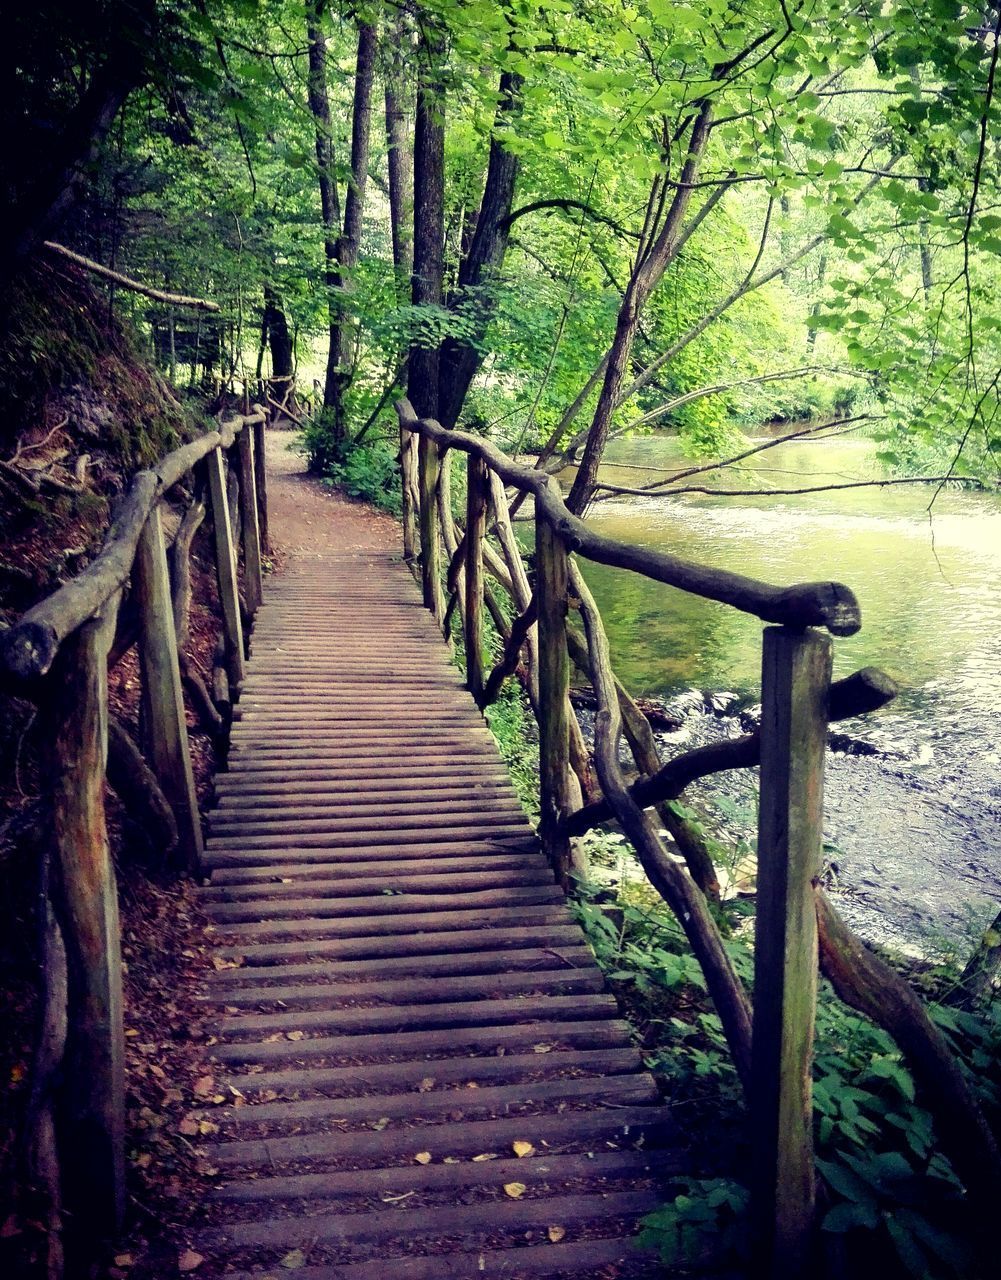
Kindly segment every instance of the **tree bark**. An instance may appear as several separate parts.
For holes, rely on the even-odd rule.
[[[500,78],[498,103],[482,200],[468,253],[460,264],[457,293],[450,301],[450,306],[465,298],[472,301],[475,313],[476,339],[482,338],[494,309],[491,287],[503,264],[510,233],[510,216],[520,164],[518,157],[506,148],[499,134],[501,127],[520,111],[522,76],[505,71]],[[457,421],[470,384],[482,361],[482,355],[473,341],[462,341],[449,337],[442,344],[439,371],[439,420],[450,429]]]
[[[419,50],[420,68],[417,91],[414,138],[414,225],[412,299],[414,307],[441,306],[444,249],[444,96],[440,82],[440,66],[443,56],[443,43],[439,33],[424,27]],[[411,346],[408,367],[408,395],[419,417],[439,418],[439,348],[416,343]]]
[[[324,404],[333,409],[335,439],[344,441],[348,435],[344,398],[352,376],[348,363],[350,328],[344,303],[345,291],[350,288],[350,274],[358,263],[368,170],[372,89],[375,65],[376,28],[366,23],[359,23],[352,123],[351,172],[345,203],[343,227],[335,245],[335,265],[333,273],[333,291],[329,299],[330,315],[330,341],[325,381]]]
[[[396,271],[399,291],[409,293],[409,283],[413,268],[413,238],[414,154],[404,106],[403,62],[399,48],[407,30],[401,18],[397,24],[390,39],[384,46],[388,64],[385,73],[385,112],[390,213],[394,266]]]

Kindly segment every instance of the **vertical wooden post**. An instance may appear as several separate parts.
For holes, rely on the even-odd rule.
[[[415,560],[416,554],[417,524],[413,501],[413,461],[414,435],[400,423],[400,460],[401,482],[403,549],[405,562],[412,566]]]
[[[57,1108],[66,1210],[81,1247],[89,1253],[96,1241],[113,1238],[120,1226],[125,1204],[125,1120],[124,1041],[119,917],[115,875],[108,844],[104,800],[107,747],[107,658],[115,624],[117,597],[95,618],[65,640],[46,683],[47,742],[51,771],[57,914],[65,943],[67,963],[67,1035],[61,1101]]]
[[[483,578],[483,542],[490,491],[487,464],[471,453],[467,459],[467,507],[465,541],[465,579],[466,607],[464,617],[464,642],[467,672],[467,685],[478,706],[483,701],[484,673],[482,644]]]
[[[425,607],[431,610],[436,620],[441,624],[444,617],[444,602],[440,574],[440,550],[436,492],[440,466],[440,460],[437,445],[421,433],[418,448],[419,523],[421,550],[422,589]]]
[[[255,614],[261,603],[263,595],[260,536],[256,493],[254,439],[252,430],[245,425],[238,437],[240,476],[239,495],[242,541],[244,555],[245,587],[246,604],[250,615]]]
[[[565,885],[569,883],[571,855],[569,838],[559,829],[561,821],[570,811],[570,799],[568,791],[569,761],[569,658],[566,639],[566,622],[568,607],[568,554],[564,541],[541,514],[536,515],[535,561],[538,610],[539,671],[540,794],[541,808],[540,834],[545,852],[560,882]]]
[[[270,544],[268,510],[266,446],[266,418],[253,424],[255,467],[255,485],[259,530],[260,551],[265,555],[270,553]]]
[[[756,1275],[793,1280],[808,1273],[815,1198],[812,1128],[812,1059],[817,983],[817,937],[813,885],[822,865],[823,786],[831,657],[831,638],[818,632],[769,627],[763,637],[761,752],[751,1103],[752,1143],[755,1165],[752,1197],[757,1258]]]
[[[220,603],[223,619],[223,632],[228,673],[233,692],[238,694],[244,679],[244,646],[239,598],[236,558],[229,508],[222,450],[216,447],[206,458],[215,545],[215,556]]]
[[[178,849],[190,871],[199,871],[203,852],[202,832],[191,763],[161,517],[159,506],[155,506],[142,530],[135,563],[135,583],[140,615],[140,647],[143,710],[153,768],[173,809],[178,827]]]

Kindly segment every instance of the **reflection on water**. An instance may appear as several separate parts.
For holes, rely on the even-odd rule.
[[[603,534],[669,551],[778,584],[833,578],[849,584],[862,602],[863,628],[859,635],[836,642],[836,675],[870,664],[884,668],[904,685],[906,703],[921,703],[920,689],[950,687],[961,700],[964,687],[980,711],[1001,707],[1001,680],[995,659],[1001,627],[1001,503],[993,495],[946,491],[937,499],[931,521],[926,510],[931,491],[925,486],[897,486],[792,496],[724,497],[692,494],[671,498],[624,498],[594,505],[588,521]],[[606,620],[616,670],[635,693],[663,693],[687,686],[754,691],[760,684],[760,623],[754,619],[626,572],[588,563],[583,566]],[[870,444],[864,440],[788,442],[763,453],[721,478],[711,472],[707,483],[730,488],[782,488],[880,477]],[[658,471],[691,465],[672,437],[654,436],[612,442],[600,478],[637,487],[658,477]]]

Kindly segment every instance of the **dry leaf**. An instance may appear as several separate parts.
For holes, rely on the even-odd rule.
[[[432,1159],[431,1153],[426,1151],[417,1153],[414,1158],[417,1163],[424,1165],[426,1165],[430,1163]]]
[[[526,1184],[519,1182],[511,1182],[504,1185],[503,1189],[506,1195],[513,1199],[520,1199],[524,1194],[527,1189]]]
[[[286,1038],[290,1041],[296,1042],[305,1039],[305,1033],[301,1030],[294,1030],[286,1033]]]
[[[556,1225],[552,1225],[547,1228],[547,1236],[552,1243],[557,1243],[565,1238],[566,1230],[564,1227]]]
[[[534,1154],[535,1149],[534,1145],[527,1141],[521,1140],[517,1140],[512,1143],[512,1148],[516,1156],[520,1158]]]
[[[134,1256],[129,1253],[123,1253],[114,1256],[114,1262],[115,1266],[125,1268],[133,1266],[135,1261]]]
[[[281,1267],[289,1269],[297,1269],[303,1267],[306,1261],[304,1252],[300,1249],[293,1249],[281,1258]]]
[[[208,1097],[213,1094],[215,1087],[214,1077],[209,1075],[200,1078],[195,1081],[193,1088],[194,1094],[201,1097]]]
[[[204,1257],[191,1249],[187,1249],[181,1253],[178,1259],[178,1269],[182,1274],[196,1270],[204,1261]]]
[[[473,1156],[473,1162],[481,1162],[491,1160],[498,1158],[496,1153],[484,1153]]]
[[[371,1128],[378,1132],[384,1131],[390,1124],[390,1117],[382,1117],[372,1123]]]
[[[418,1086],[418,1092],[424,1093],[433,1090],[435,1083],[435,1079],[431,1077],[425,1077],[420,1082]]]
[[[181,1121],[178,1127],[180,1133],[185,1136],[197,1136],[199,1132],[199,1120],[193,1116],[188,1116]]]
[[[547,1043],[538,1043],[533,1046],[533,1051],[538,1054],[550,1052],[552,1049],[552,1045]]]
[[[215,1134],[219,1132],[219,1126],[210,1120],[204,1119],[199,1122],[198,1129],[199,1134],[203,1136],[207,1136]]]

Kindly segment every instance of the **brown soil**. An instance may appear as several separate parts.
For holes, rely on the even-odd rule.
[[[295,450],[296,436],[283,432],[269,432],[267,438],[267,460],[269,471],[269,526],[273,544],[287,555],[319,555],[358,550],[391,550],[399,545],[399,527],[394,519],[363,502],[349,498],[321,481],[307,475],[304,457]]]

